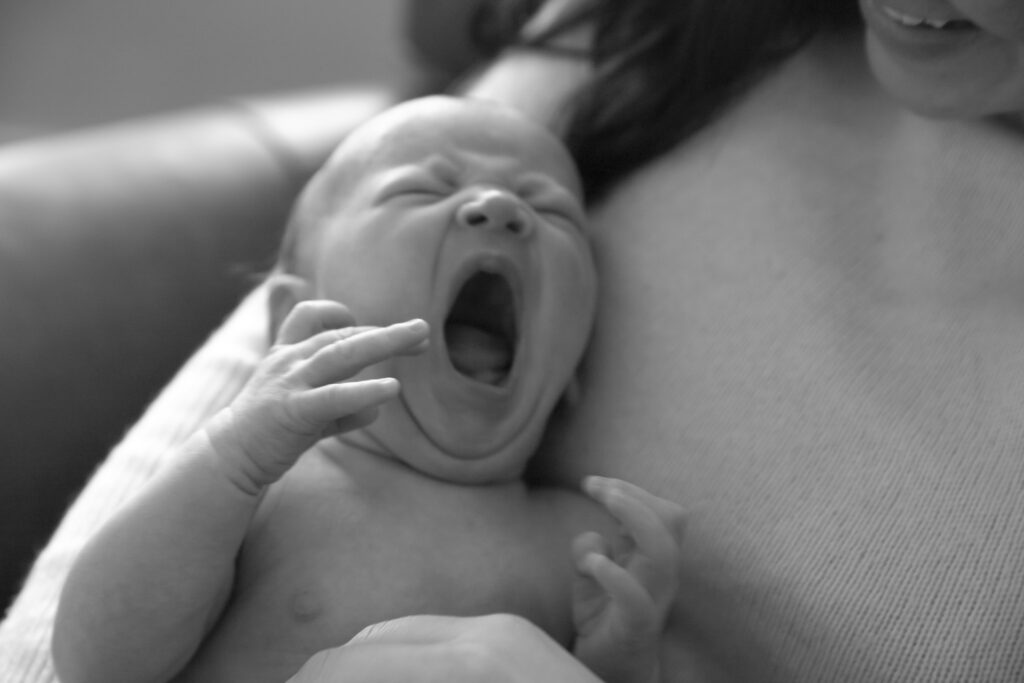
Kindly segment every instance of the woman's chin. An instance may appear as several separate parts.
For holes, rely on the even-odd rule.
[[[1014,116],[1021,119],[1024,114],[1024,60],[1019,64],[1008,56],[1002,60],[966,59],[958,64],[948,63],[942,67],[905,59],[869,34],[867,41],[867,53],[869,64],[875,77],[881,86],[892,98],[911,111],[930,118],[951,119],[973,119],[994,116]],[[985,66],[986,61],[996,61]]]

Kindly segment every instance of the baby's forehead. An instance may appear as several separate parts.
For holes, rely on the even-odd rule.
[[[498,130],[526,135],[539,135],[544,129],[533,124],[510,108],[482,101],[439,96],[434,96],[409,101],[395,106],[381,113],[360,128],[372,133],[383,134],[406,134],[429,133],[456,134],[461,131]]]
[[[384,124],[369,131],[367,142],[370,159],[374,164],[384,166],[441,156],[452,156],[459,152],[475,151],[480,153],[528,155],[553,143],[545,139],[536,131],[503,117],[483,115],[472,115],[468,112],[458,112],[448,116],[428,115],[385,120]]]
[[[427,117],[402,121],[392,126],[382,128],[369,138],[364,161],[364,171],[371,172],[411,166],[438,173],[454,180],[473,178],[477,173],[544,174],[574,192],[578,192],[578,178],[574,162],[561,142],[541,128],[500,115],[476,115],[471,111],[461,117]]]

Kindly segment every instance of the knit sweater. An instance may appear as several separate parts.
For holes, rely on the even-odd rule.
[[[576,412],[556,427],[542,462],[567,483],[594,471],[631,480],[684,505],[688,512],[683,589],[666,642],[672,681],[851,682],[1024,681],[1024,132],[989,123],[926,120],[895,105],[869,76],[859,42],[829,40],[814,45],[766,81],[709,130],[632,178],[593,214],[603,302]]]

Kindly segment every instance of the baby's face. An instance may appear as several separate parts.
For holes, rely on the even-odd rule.
[[[431,98],[401,105],[358,132],[332,159],[316,193],[329,197],[316,250],[310,252],[317,295],[346,303],[361,324],[384,324],[415,317],[426,318],[432,328],[429,351],[420,356],[399,358],[371,369],[370,375],[394,374],[403,383],[401,397],[383,408],[379,418],[361,436],[427,474],[452,481],[474,483],[517,478],[536,446],[551,411],[572,377],[591,330],[596,298],[596,277],[587,240],[578,179],[568,154],[546,131],[501,108],[445,98]]]
[[[880,82],[893,96],[912,108],[929,115],[953,117],[974,117],[992,115],[1010,115],[1024,122],[1024,0],[859,0],[867,27],[867,48],[872,67]]]

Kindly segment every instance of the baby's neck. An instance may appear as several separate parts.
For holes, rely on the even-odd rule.
[[[362,430],[356,430],[324,439],[315,448],[354,476],[359,474],[376,476],[389,473],[400,476],[426,476],[408,465],[393,452]]]
[[[355,430],[320,441],[316,448],[325,457],[336,464],[351,477],[359,480],[364,484],[375,482],[396,484],[400,481],[409,482],[420,480],[442,486],[447,486],[495,489],[506,487],[513,489],[526,489],[525,483],[522,478],[482,485],[467,485],[434,476],[409,465],[402,457],[382,444],[370,434],[363,430]]]

